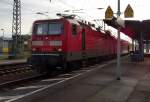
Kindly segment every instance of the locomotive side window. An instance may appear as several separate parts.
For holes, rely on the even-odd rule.
[[[75,35],[77,34],[77,25],[76,24],[72,24],[72,34]]]
[[[63,24],[59,23],[51,23],[49,24],[48,35],[58,35],[62,34],[63,30]]]
[[[35,33],[38,35],[43,35],[47,34],[48,24],[36,24],[35,29]]]

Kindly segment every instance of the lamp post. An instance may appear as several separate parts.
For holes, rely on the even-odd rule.
[[[3,39],[2,42],[2,48],[4,48],[4,33],[5,31],[2,27],[1,31],[3,32],[2,39]]]
[[[120,27],[118,27],[117,34],[118,32],[117,46],[117,62],[116,75],[117,80],[121,80],[121,69],[120,65],[121,67],[120,56],[121,56],[120,53]],[[120,0],[118,0],[118,8],[117,15],[117,19],[120,18],[121,13],[120,8]]]

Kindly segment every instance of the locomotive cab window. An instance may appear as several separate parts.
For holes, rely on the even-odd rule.
[[[77,34],[77,25],[76,24],[72,24],[72,34],[75,35]]]
[[[63,33],[63,24],[59,23],[50,23],[49,26],[48,31],[48,35],[59,35]]]
[[[35,30],[34,30],[37,35],[43,35],[47,34],[48,24],[45,23],[41,24],[43,23],[39,24],[36,24],[35,26]]]

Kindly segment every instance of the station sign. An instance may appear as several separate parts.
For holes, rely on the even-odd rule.
[[[131,6],[130,5],[129,3],[126,9],[125,8],[124,17],[127,18],[134,17],[134,12]]]
[[[111,7],[109,5],[105,12],[105,19],[110,19],[110,21],[113,17],[113,11]]]

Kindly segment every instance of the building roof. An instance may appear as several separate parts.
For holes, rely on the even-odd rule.
[[[113,20],[104,20],[104,22],[110,26],[111,26],[117,29],[119,27],[121,27],[121,32],[125,33],[125,34],[134,39],[138,39],[140,35],[141,31],[142,33],[145,41],[146,40],[150,40],[150,33],[149,35],[150,31],[150,20],[145,20],[141,21],[137,20],[125,20],[125,27],[124,28],[120,26],[116,23],[116,18],[111,19]]]
[[[11,41],[12,39],[13,38],[3,37],[5,38],[1,37],[0,36],[0,40]]]

